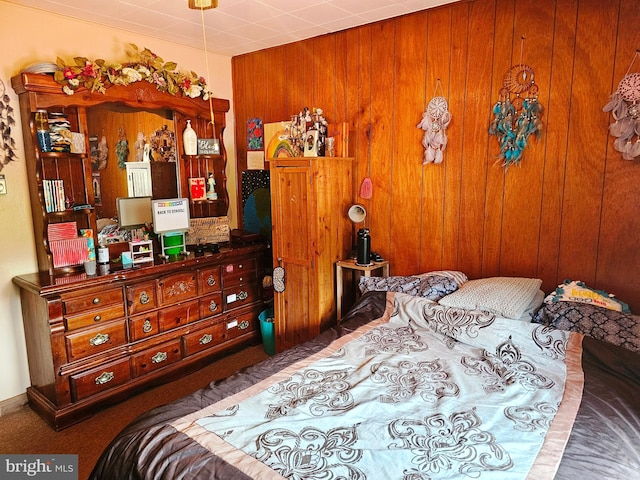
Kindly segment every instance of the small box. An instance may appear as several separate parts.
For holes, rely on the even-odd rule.
[[[197,177],[193,178],[189,178],[190,193],[191,201],[197,201],[206,200],[206,182],[204,177]]]
[[[123,251],[121,255],[121,260],[123,268],[124,267],[129,267],[133,265],[132,256],[130,251]]]

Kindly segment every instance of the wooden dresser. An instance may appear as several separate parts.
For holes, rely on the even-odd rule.
[[[152,199],[189,198],[190,219],[226,217],[229,206],[226,178],[227,155],[223,140],[229,100],[188,96],[157,89],[155,84],[142,80],[126,85],[110,85],[101,92],[82,87],[68,96],[50,74],[22,73],[11,78],[19,100],[38,272],[13,278],[20,290],[31,385],[26,392],[31,406],[57,430],[80,420],[102,406],[125,398],[134,392],[204,365],[220,354],[259,341],[258,315],[264,309],[261,289],[267,246],[222,247],[220,253],[183,257],[170,262],[151,258],[136,268],[123,269],[112,255],[111,271],[88,277],[83,270],[83,258],[65,259],[58,232],[74,230],[72,241],[78,236],[99,239],[98,220],[116,216],[118,199],[136,194],[121,163],[149,164]],[[218,144],[218,149],[186,156],[182,143],[182,132],[189,122],[199,137]],[[153,161],[140,162],[133,147],[116,156],[114,144],[124,137],[131,148],[141,135],[153,153]],[[53,138],[52,120],[63,119],[67,135],[77,140],[73,148],[51,147],[46,140]],[[190,195],[190,180],[213,178],[216,196],[204,199]],[[98,138],[109,145],[100,161]],[[46,113],[48,130],[38,120]]]
[[[57,430],[84,419],[104,405],[118,401],[154,383],[160,383],[202,366],[223,353],[260,341],[258,314],[263,309],[262,286],[266,248],[262,244],[221,248],[220,253],[156,263],[141,268],[117,269],[92,277],[83,274],[54,277],[44,272],[18,276],[12,280],[20,289],[31,384],[27,391],[30,406]]]

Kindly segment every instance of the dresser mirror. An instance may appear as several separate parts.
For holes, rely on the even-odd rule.
[[[174,112],[170,110],[150,110],[136,109],[121,105],[107,103],[87,109],[87,129],[90,141],[92,154],[92,181],[96,205],[96,215],[98,219],[117,217],[116,203],[118,198],[136,196],[150,196],[154,198],[175,198],[179,196],[179,187],[176,145],[174,127]],[[147,191],[145,179],[149,175],[151,191]],[[122,139],[126,139],[126,148],[122,147]],[[106,144],[107,149],[106,160],[103,150]],[[134,186],[143,190],[134,191]],[[164,145],[158,148],[159,141]]]

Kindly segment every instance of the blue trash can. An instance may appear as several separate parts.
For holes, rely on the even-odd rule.
[[[275,345],[275,334],[274,313],[273,308],[270,308],[262,311],[259,315],[261,333],[263,342],[264,352],[271,356],[275,354],[276,350]]]

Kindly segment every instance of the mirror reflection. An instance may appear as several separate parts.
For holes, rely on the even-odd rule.
[[[87,109],[87,124],[91,147],[92,163],[92,183],[96,200],[97,219],[118,217],[117,199],[122,197],[147,196],[154,198],[175,198],[179,196],[177,154],[176,150],[173,114],[172,110],[141,110],[113,104],[107,104]]]

